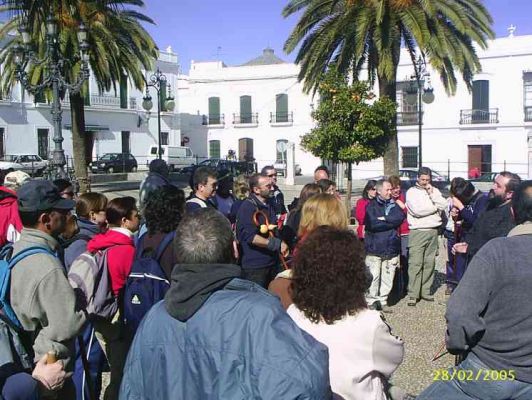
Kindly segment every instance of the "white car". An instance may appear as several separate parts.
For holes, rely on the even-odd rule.
[[[0,171],[9,172],[11,172],[16,170],[20,170],[24,169],[22,165],[12,161],[9,161],[9,159],[4,159],[0,160]]]
[[[48,165],[48,160],[43,160],[40,156],[33,154],[11,154],[4,157],[5,160],[16,164],[21,165],[22,168],[17,168],[31,175],[42,175]]]

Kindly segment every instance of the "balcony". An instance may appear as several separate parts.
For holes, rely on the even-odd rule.
[[[90,95],[90,104],[85,107],[91,107],[109,109],[121,109],[121,101],[120,97],[115,96],[97,95]],[[128,105],[130,110],[137,110],[137,99],[134,97],[128,97]],[[70,100],[68,94],[66,94],[62,102],[64,105],[69,106],[70,104]]]
[[[524,108],[524,118],[525,122],[532,122],[532,107],[527,107],[529,106],[525,107]]]
[[[258,113],[247,113],[245,114],[233,114],[233,123],[235,127],[251,127],[258,126]]]
[[[418,125],[419,123],[419,115],[417,111],[414,111],[410,112],[397,112],[397,125],[399,126]]]
[[[215,127],[222,127],[225,125],[225,121],[224,114],[212,114],[208,115],[203,115],[202,118],[202,125],[206,126]]]
[[[487,110],[473,110],[475,109],[461,110],[460,113],[460,124],[464,125],[479,124],[494,124],[499,123],[498,114],[498,108],[495,108]]]
[[[293,124],[293,112],[271,112],[270,115],[270,124],[273,126],[288,126]]]

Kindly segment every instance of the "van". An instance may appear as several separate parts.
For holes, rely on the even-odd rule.
[[[161,146],[162,152],[161,159],[165,161],[168,164],[170,171],[178,171],[185,167],[189,166],[196,162],[195,157],[193,153],[189,147],[177,146],[163,145]],[[158,158],[158,145],[151,145],[149,151],[147,159],[148,164],[154,159]]]

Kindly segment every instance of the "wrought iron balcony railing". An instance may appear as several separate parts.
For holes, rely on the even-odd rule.
[[[397,125],[399,126],[414,125],[418,125],[419,123],[419,115],[417,111],[413,111],[411,112],[397,112]]]
[[[270,115],[270,122],[271,124],[282,123],[293,123],[293,112],[271,112]]]
[[[224,125],[225,121],[224,114],[211,114],[209,115],[203,115],[203,118],[202,125],[208,126],[213,125]]]
[[[460,111],[460,124],[468,125],[471,124],[479,124],[483,123],[490,124],[494,124],[499,123],[498,113],[499,113],[498,108],[495,108],[487,110],[477,110],[473,109],[463,110]]]
[[[236,125],[258,125],[258,113],[247,113],[243,114],[233,114],[233,124]]]

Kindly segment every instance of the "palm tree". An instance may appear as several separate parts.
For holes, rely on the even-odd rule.
[[[459,71],[468,88],[471,89],[473,75],[482,69],[474,45],[486,48],[488,39],[493,38],[492,18],[480,0],[291,0],[282,12],[285,17],[298,13],[303,13],[283,47],[289,54],[300,45],[295,62],[301,65],[299,79],[304,81],[305,91],[316,91],[321,77],[330,64],[335,64],[339,72],[357,79],[363,69],[367,69],[371,85],[378,80],[380,95],[389,97],[392,101],[396,101],[396,77],[402,45],[406,48],[413,62],[420,53],[438,73],[448,94],[455,94],[457,82],[455,70]],[[398,148],[396,127],[390,140],[384,158],[384,174],[397,174],[398,162]]]
[[[69,82],[73,82],[80,68],[80,61],[71,56],[78,53],[78,42],[76,34],[79,24],[83,22],[88,31],[89,59],[91,71],[100,91],[116,90],[117,84],[125,80],[131,81],[135,87],[142,90],[144,86],[143,70],[151,70],[158,55],[158,50],[153,40],[141,23],[154,23],[151,19],[131,7],[144,7],[144,0],[11,0],[0,10],[11,14],[10,18],[0,30],[0,39],[20,26],[22,14],[29,27],[37,53],[43,54],[46,46],[45,33],[45,21],[51,15],[56,19],[60,33],[59,42],[61,56],[71,61],[63,65],[63,73]],[[85,192],[87,185],[87,165],[92,153],[93,138],[85,133],[84,110],[84,97],[87,87],[80,93],[68,93],[70,103],[75,170],[80,183],[80,190]],[[3,89],[9,91],[15,80],[12,46],[18,44],[19,39],[14,37],[0,52],[0,61],[5,67],[2,74]],[[44,73],[42,66],[36,65],[30,70],[32,82],[40,82]]]

